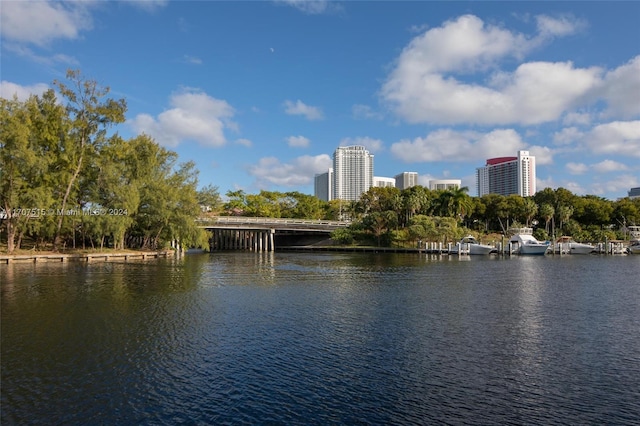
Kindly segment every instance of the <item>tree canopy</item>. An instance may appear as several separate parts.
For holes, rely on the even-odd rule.
[[[61,99],[52,88],[41,95],[32,95],[25,101],[14,99],[0,99],[0,203],[5,217],[0,223],[0,235],[10,253],[20,248],[25,238],[30,238],[39,248],[102,247],[107,244],[117,249],[128,247],[159,248],[168,246],[175,240],[184,245],[207,246],[206,233],[195,225],[200,212],[197,172],[193,163],[179,163],[177,154],[160,146],[148,136],[142,135],[126,140],[116,134],[109,134],[108,129],[115,124],[123,122],[127,107],[124,99],[115,100],[108,97],[109,89],[81,75],[80,71],[68,71],[66,82],[54,81]],[[212,191],[209,187],[207,201],[212,202]]]

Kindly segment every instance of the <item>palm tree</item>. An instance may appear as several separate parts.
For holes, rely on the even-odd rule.
[[[560,221],[560,229],[562,229],[565,222],[569,220],[572,215],[574,210],[572,206],[566,205],[563,205],[559,206],[557,211]]]
[[[550,222],[553,218],[555,214],[555,210],[553,206],[549,204],[545,203],[540,206],[539,211],[540,214],[543,219],[544,217],[545,223],[545,231],[548,235],[549,231],[549,224]]]
[[[451,190],[451,199],[450,201],[454,216],[459,217],[464,220],[465,216],[472,212],[473,202],[468,194],[469,188],[465,186],[464,187],[458,188]]]
[[[537,213],[538,211],[538,207],[534,200],[531,198],[525,198],[523,207],[526,218],[526,226],[529,227],[533,218]]]

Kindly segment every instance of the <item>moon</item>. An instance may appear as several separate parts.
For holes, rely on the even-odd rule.
[[[275,51],[275,49],[271,47],[270,49],[271,53],[274,53]]]

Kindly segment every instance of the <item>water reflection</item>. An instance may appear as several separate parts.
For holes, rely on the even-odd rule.
[[[358,423],[389,424],[452,423],[631,424],[640,410],[640,366],[634,354],[640,353],[640,327],[635,326],[640,315],[640,291],[634,280],[640,271],[640,263],[631,258],[517,258],[435,256],[346,253],[244,253],[192,254],[179,259],[101,264],[20,264],[0,266],[1,302],[2,423],[116,424],[231,423]],[[604,281],[615,273],[618,280]]]

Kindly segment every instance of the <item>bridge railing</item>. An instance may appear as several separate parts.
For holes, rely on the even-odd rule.
[[[325,220],[311,220],[303,219],[281,218],[251,217],[235,216],[217,216],[213,217],[199,218],[197,221],[202,224],[256,224],[267,225],[271,224],[276,225],[313,225],[337,227],[346,227],[350,225],[350,222]]]

